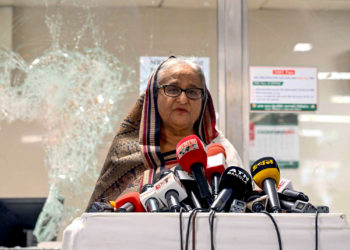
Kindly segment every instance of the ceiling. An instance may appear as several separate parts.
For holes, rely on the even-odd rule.
[[[217,4],[217,0],[0,0],[0,6],[35,6],[56,5],[57,3],[68,6],[79,6],[89,4],[92,6],[113,7],[111,6],[120,7],[155,7],[178,8],[216,8]],[[315,10],[346,10],[350,9],[350,0],[248,0],[248,9],[292,9]]]

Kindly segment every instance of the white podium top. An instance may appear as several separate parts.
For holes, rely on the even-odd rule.
[[[148,249],[152,250],[161,249],[180,249],[179,213],[85,213],[70,224],[64,231],[62,247],[63,250],[116,249]],[[277,235],[271,219],[266,214],[248,213],[217,213],[215,217],[214,230],[214,242],[216,250],[225,250],[229,249],[246,250],[252,249],[267,250],[279,249]],[[272,214],[279,228],[283,250],[315,249],[315,214]],[[345,214],[318,214],[318,242],[319,250],[341,250],[350,249],[350,231]],[[210,232],[208,218],[210,213],[197,213],[195,228],[196,248],[200,250],[211,249]],[[187,225],[189,213],[183,213],[182,224],[184,242],[186,237]],[[192,232],[190,230],[189,249],[192,249]]]

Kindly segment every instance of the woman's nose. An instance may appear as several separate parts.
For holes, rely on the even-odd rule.
[[[183,90],[180,95],[179,97],[178,95],[178,101],[179,99],[180,103],[187,103],[188,101],[188,97],[187,97],[185,92]]]

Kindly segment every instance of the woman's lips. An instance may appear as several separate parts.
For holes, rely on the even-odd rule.
[[[177,108],[174,110],[180,113],[184,113],[182,114],[188,113],[188,110],[180,108]]]

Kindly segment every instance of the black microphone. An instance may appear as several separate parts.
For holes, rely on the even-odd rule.
[[[280,174],[279,169],[277,163],[274,158],[270,157],[265,157],[256,161],[251,167],[251,173],[254,180],[257,185],[268,195],[269,199],[270,208],[272,212],[277,213],[281,212],[281,208],[279,199],[276,188],[279,183],[280,178]]]
[[[300,192],[293,190],[287,189],[283,191],[282,190],[282,194],[283,194],[295,200],[301,200],[306,202],[310,201],[309,200],[308,196],[303,193],[304,192]]]
[[[286,196],[290,199],[295,201],[296,200],[301,200],[307,202],[309,201],[309,197],[305,194],[302,192],[295,191],[293,188],[292,183],[289,179],[283,178],[282,178],[277,188],[278,193]],[[281,196],[280,197],[281,199]]]
[[[112,205],[105,202],[93,202],[91,206],[89,208],[87,212],[89,213],[102,212],[114,212],[115,210],[115,209]]]
[[[184,186],[186,190],[188,197],[184,202],[190,203],[189,205],[194,208],[202,208],[202,203],[199,199],[198,197],[200,197],[198,187],[196,182],[195,179],[182,169],[180,165],[178,165],[173,169],[175,174]]]
[[[315,213],[317,210],[317,208],[311,204],[311,203],[299,200],[297,200],[294,202],[290,201],[280,200],[281,204],[281,207],[287,211],[287,212],[296,213]]]
[[[287,200],[280,200],[281,204],[281,207],[288,212],[293,213],[316,213],[316,211],[320,213],[329,213],[329,207],[327,206],[315,206],[308,202],[300,200],[293,201]]]
[[[225,206],[229,205],[234,199],[243,200],[247,194],[252,192],[252,181],[251,177],[249,173],[243,169],[239,167],[232,166],[227,168],[221,176],[220,180],[219,187],[220,192],[219,192],[218,196],[212,204],[211,209],[219,212],[224,210]],[[225,210],[229,211],[229,206]]]

